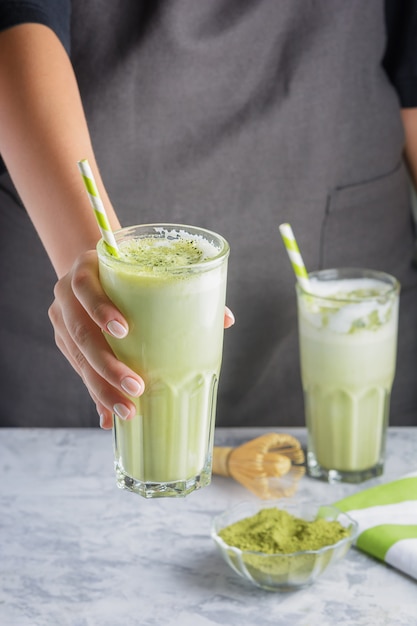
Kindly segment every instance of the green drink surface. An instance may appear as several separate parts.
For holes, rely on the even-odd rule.
[[[190,266],[200,263],[216,256],[218,252],[214,246],[202,238],[189,236],[191,237],[174,238],[170,239],[157,237],[152,237],[136,238],[121,242],[119,249],[122,261],[136,265],[143,271],[153,271],[156,269],[169,269]]]

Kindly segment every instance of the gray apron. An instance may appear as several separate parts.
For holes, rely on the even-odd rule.
[[[193,224],[218,231],[230,241],[231,249],[227,302],[236,315],[236,326],[226,332],[217,417],[217,425],[281,427],[304,424],[302,395],[299,372],[294,278],[277,229],[282,220],[291,222],[309,270],[352,264],[391,272],[402,282],[398,364],[392,399],[392,424],[417,424],[416,356],[417,352],[417,272],[411,268],[413,241],[408,185],[402,159],[403,140],[398,99],[381,66],[385,43],[383,0],[315,0],[232,0],[143,2],[128,0],[118,3],[73,1],[73,59],[100,168],[111,198],[123,224],[165,221]],[[2,285],[0,340],[2,381],[1,425],[96,425],[95,408],[83,386],[54,345],[47,309],[52,298],[54,275],[37,237],[5,174],[0,191],[0,232],[5,240],[0,247],[0,278]]]

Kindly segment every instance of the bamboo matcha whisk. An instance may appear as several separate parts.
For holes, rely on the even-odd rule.
[[[291,495],[296,491],[298,482],[305,472],[303,464],[305,460],[304,453],[298,440],[289,434],[268,433],[245,443],[238,447],[214,447],[213,454],[213,474],[232,477],[260,498],[264,499],[277,498]]]

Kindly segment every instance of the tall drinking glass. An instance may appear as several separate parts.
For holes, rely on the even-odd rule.
[[[142,376],[147,387],[140,398],[131,398],[136,404],[136,416],[127,422],[114,415],[114,444],[117,485],[146,497],[177,496],[185,495],[210,483],[217,389],[222,356],[226,280],[229,245],[221,235],[199,228],[180,225],[156,224],[129,227],[114,232],[121,257],[110,256],[102,239],[97,245],[100,279],[104,291],[124,315],[129,323],[129,334],[123,340],[105,335],[117,357]]]
[[[308,470],[311,476],[332,482],[341,481],[357,483],[383,473],[386,433],[389,417],[390,395],[394,377],[396,360],[398,311],[400,285],[395,278],[385,273],[361,269],[329,269],[309,274],[309,287],[296,286],[298,309],[301,374],[304,393],[305,412],[308,435]]]

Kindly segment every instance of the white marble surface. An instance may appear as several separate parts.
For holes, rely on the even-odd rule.
[[[111,434],[98,430],[0,429],[0,626],[272,626],[282,625],[409,626],[417,623],[417,582],[353,548],[342,562],[334,565],[312,586],[296,592],[274,593],[257,589],[233,573],[218,554],[209,534],[212,516],[240,500],[256,498],[231,479],[215,477],[211,485],[183,499],[147,500],[115,487]],[[398,477],[416,468],[417,428],[396,428],[389,431],[386,469],[383,477],[363,484],[361,488]],[[296,498],[331,503],[359,488],[348,485],[329,485],[306,477],[301,480]],[[217,429],[216,445],[238,445],[262,432],[253,429]],[[293,434],[305,442],[304,429],[287,429]]]

